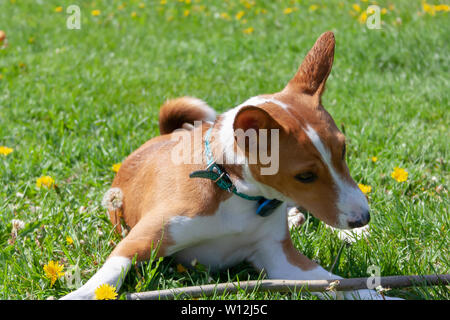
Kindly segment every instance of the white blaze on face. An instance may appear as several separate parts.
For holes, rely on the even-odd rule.
[[[316,131],[311,126],[307,125],[305,132],[313,144],[320,154],[330,173],[336,186],[338,197],[338,201],[336,205],[339,211],[338,222],[338,227],[345,228],[349,228],[348,221],[351,220],[356,220],[362,215],[366,213],[369,209],[366,197],[364,195],[359,188],[356,188],[345,181],[335,169],[332,163],[330,151],[325,147]]]

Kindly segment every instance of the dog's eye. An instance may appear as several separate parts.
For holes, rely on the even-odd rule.
[[[344,144],[342,152],[342,160],[346,159],[345,158],[346,152],[346,144]]]
[[[314,182],[317,178],[317,175],[312,172],[304,172],[306,173],[301,173],[295,176],[295,179],[303,183],[310,183]]]

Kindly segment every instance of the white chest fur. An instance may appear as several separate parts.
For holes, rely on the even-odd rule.
[[[256,202],[247,200],[234,196],[222,203],[214,215],[192,218],[181,216],[171,219],[169,226],[169,232],[175,244],[168,248],[168,253],[184,264],[188,265],[195,259],[199,262],[212,268],[221,268],[230,266],[244,260],[251,258],[252,254],[258,249],[258,245],[261,240],[270,237],[280,240],[284,239],[286,235],[286,207],[284,203],[279,207],[268,217],[261,217],[256,214]]]

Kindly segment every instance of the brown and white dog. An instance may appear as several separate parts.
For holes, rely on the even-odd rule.
[[[322,34],[304,60],[295,76],[281,92],[256,96],[216,118],[215,112],[201,100],[187,97],[171,100],[162,106],[159,119],[161,135],[148,141],[125,160],[104,200],[112,221],[118,231],[122,231],[121,218],[130,231],[115,248],[101,269],[82,287],[62,298],[65,299],[93,299],[95,290],[100,285],[106,283],[119,288],[136,255],[139,262],[149,259],[152,249],[159,247],[158,256],[170,256],[187,265],[194,259],[214,269],[228,267],[245,260],[274,279],[339,279],[297,251],[291,240],[287,220],[287,204],[291,203],[306,209],[330,226],[343,229],[361,227],[369,222],[369,208],[366,198],[351,177],[345,159],[345,138],[321,103],[321,98],[334,58],[335,39],[332,31]],[[283,201],[270,215],[263,217],[255,213],[255,202],[219,188],[215,181],[189,177],[192,172],[207,169],[203,147],[196,151],[193,147],[188,160],[183,163],[173,163],[173,152],[180,144],[173,136],[180,131],[194,141],[196,135],[204,146],[206,133],[211,127],[212,133],[209,142],[213,159],[224,158],[221,168],[226,171],[237,192],[252,197],[261,197]],[[278,129],[279,166],[276,174],[260,174],[266,165],[259,161],[248,163],[249,149],[242,150],[236,139],[235,131],[245,130]],[[348,298],[381,299],[380,295],[368,289],[341,293]],[[201,126],[192,126],[193,121],[204,121]],[[244,157],[239,163],[226,160]]]

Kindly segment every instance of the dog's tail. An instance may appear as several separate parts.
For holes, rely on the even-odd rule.
[[[160,108],[159,119],[159,127],[161,135],[170,133],[177,129],[181,128],[192,129],[195,121],[214,121],[216,118],[216,112],[202,100],[187,96],[166,101]]]

